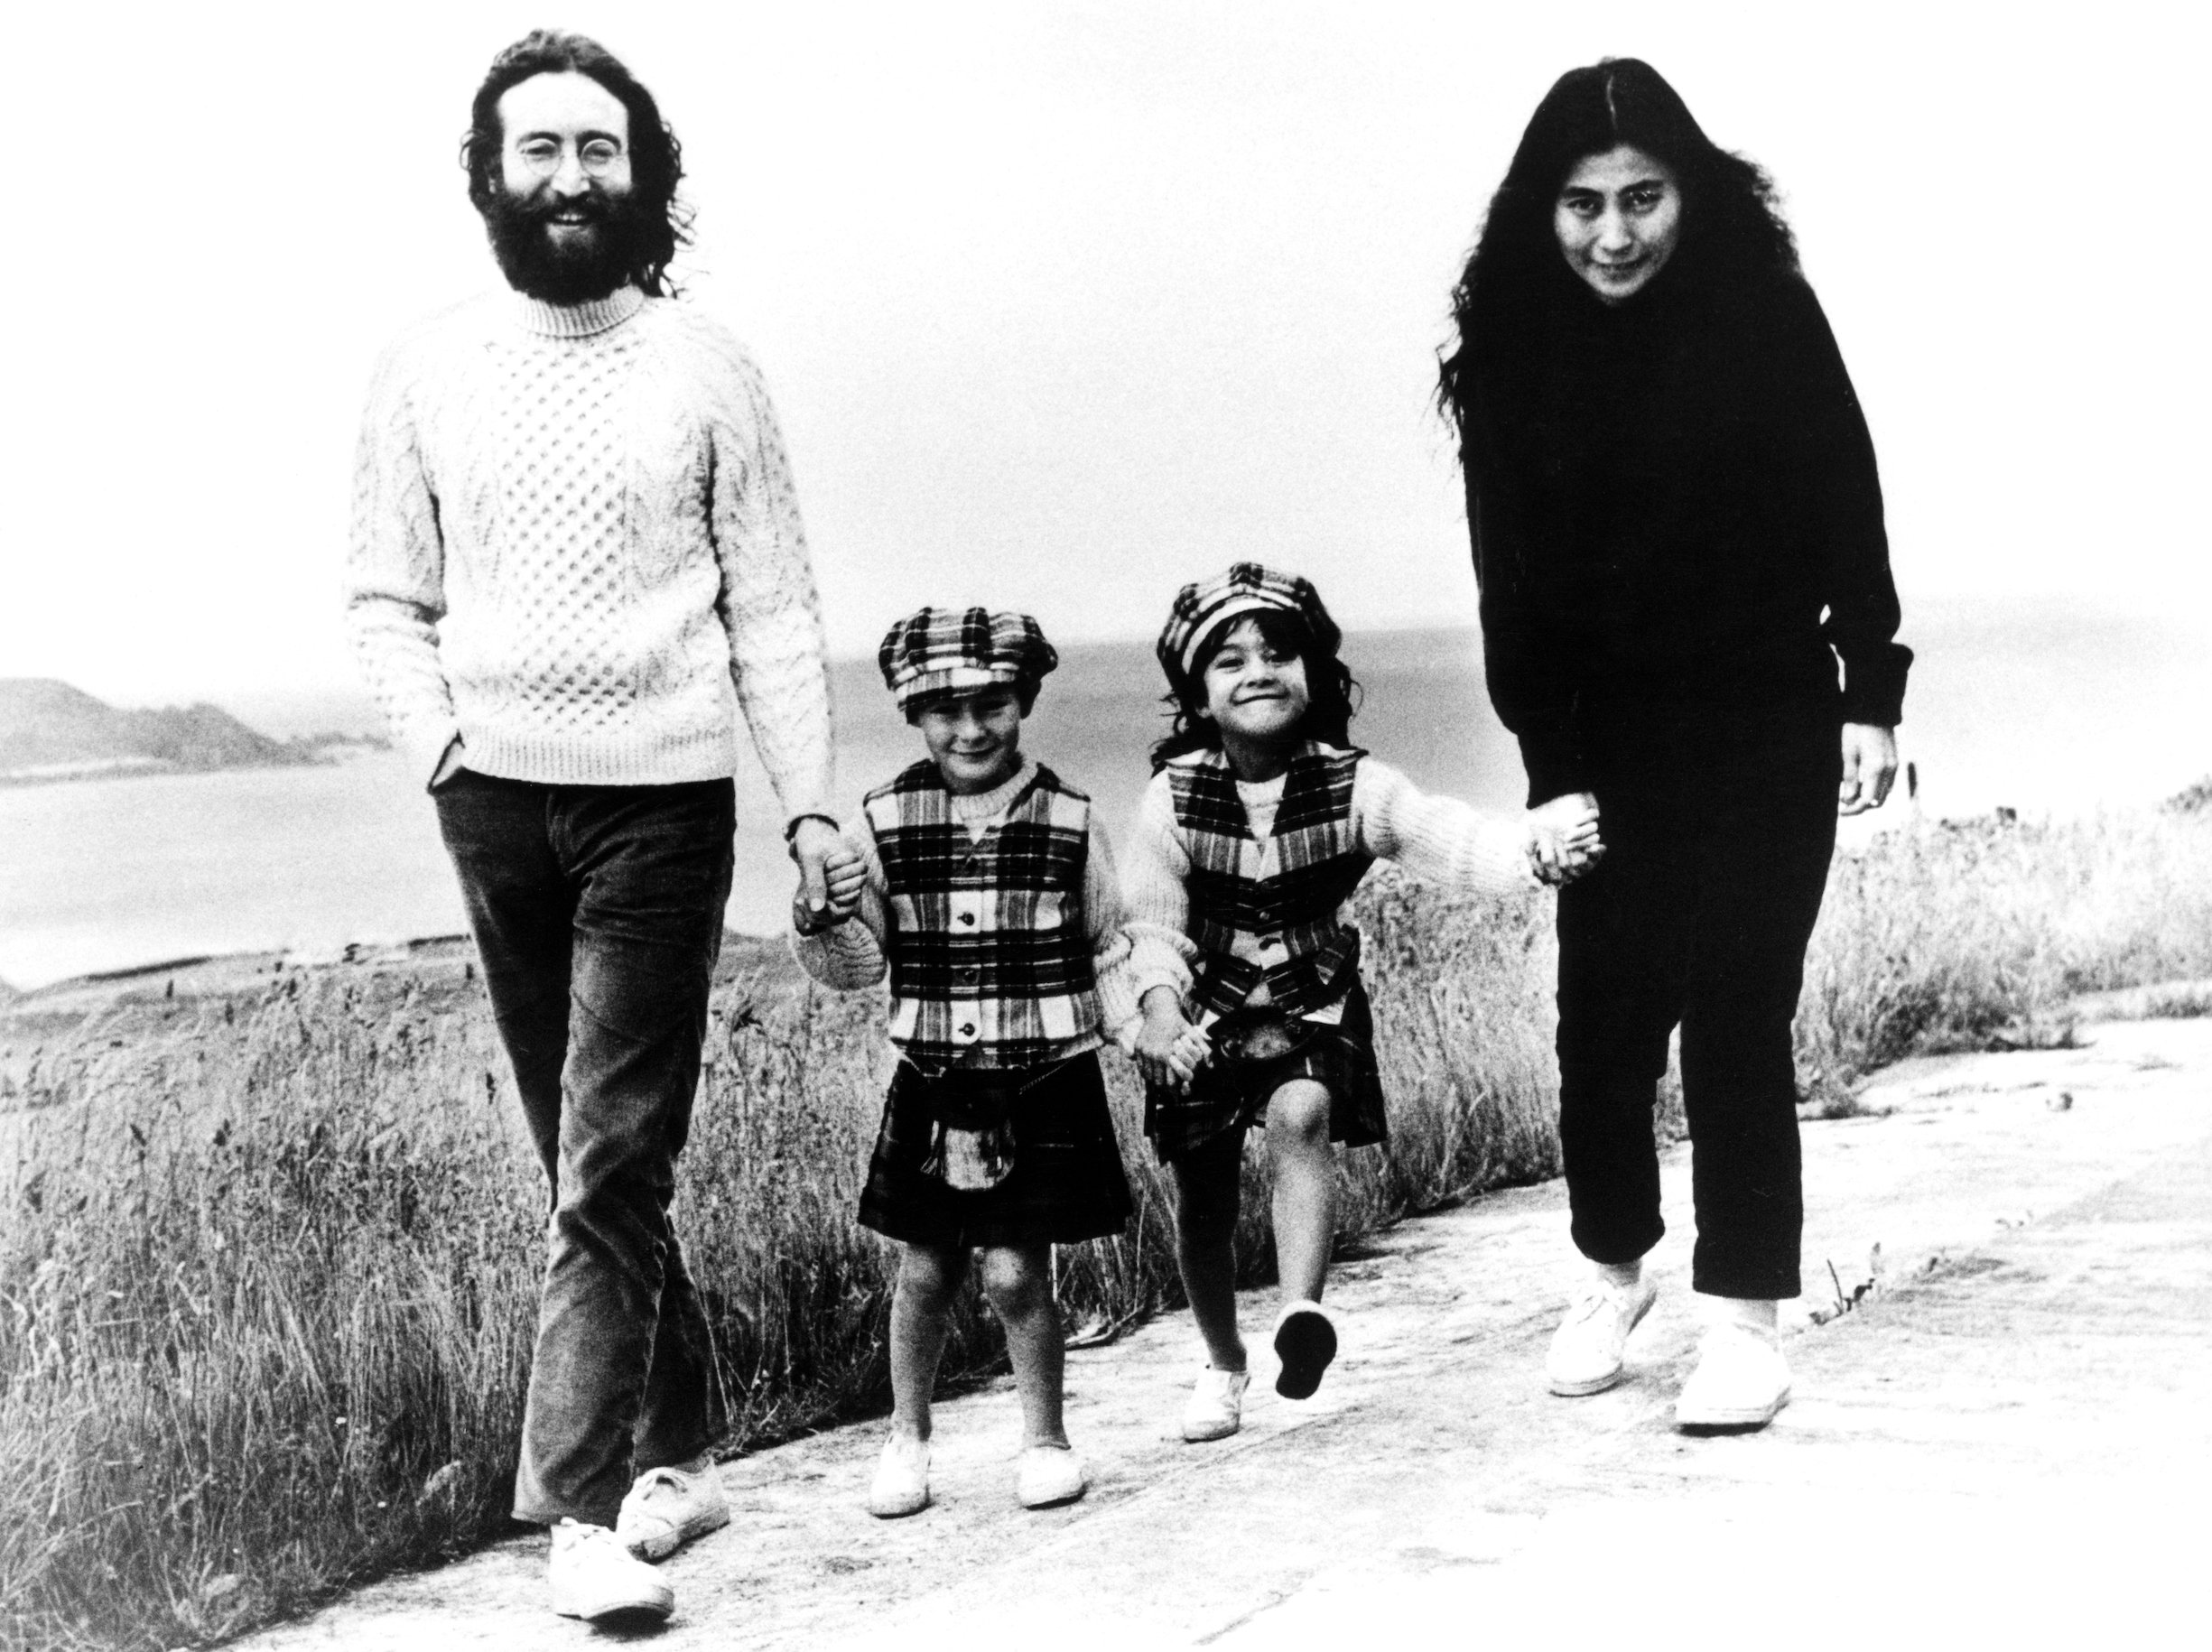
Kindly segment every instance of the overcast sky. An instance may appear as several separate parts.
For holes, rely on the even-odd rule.
[[[350,684],[336,611],[356,417],[376,351],[411,319],[497,282],[454,156],[469,96],[495,51],[535,23],[595,33],[655,88],[684,144],[701,238],[678,272],[763,362],[791,443],[835,647],[862,652],[902,609],[928,599],[1026,606],[1060,639],[1149,635],[1178,581],[1250,554],[1308,571],[1350,626],[1472,622],[1474,597],[1450,445],[1428,403],[1450,283],[1529,110],[1559,71],[1605,54],[1645,56],[1675,82],[1712,136],[1774,172],[1875,431],[1907,617],[1914,594],[2029,592],[2163,616],[2201,614],[2212,591],[2203,515],[2206,222],[2197,48],[2181,5],[2033,7],[1520,5],[533,5],[451,4],[336,8],[43,6],[17,36],[9,358],[0,675],[55,675],[125,702]]]

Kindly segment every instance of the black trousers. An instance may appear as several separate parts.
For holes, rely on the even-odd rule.
[[[1694,1289],[1722,1297],[1772,1300],[1798,1295],[1803,1204],[1791,1034],[1806,948],[1820,906],[1836,834],[1836,724],[1822,718],[1674,762],[1682,742],[1665,739],[1624,755],[1597,788],[1606,856],[1593,873],[1561,890],[1557,909],[1561,1134],[1575,1246],[1593,1261],[1624,1264],[1648,1252],[1664,1233],[1652,1111],[1672,1030],[1680,1026],[1682,1083],[1693,1151]]]

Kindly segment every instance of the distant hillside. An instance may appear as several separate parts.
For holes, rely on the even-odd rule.
[[[324,761],[311,743],[273,740],[209,703],[146,710],[115,708],[60,681],[47,679],[0,679],[0,784],[136,772],[197,771],[250,766],[296,766]]]

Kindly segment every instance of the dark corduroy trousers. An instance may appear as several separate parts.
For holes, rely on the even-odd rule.
[[[460,879],[500,1035],[514,1068],[526,1124],[548,1177],[552,1217],[514,1504],[516,1518],[550,1525],[566,1517],[610,1527],[636,1472],[695,1458],[722,1437],[728,1420],[706,1318],[669,1220],[676,1159],[688,1133],[732,866],[733,793],[729,780],[663,786],[551,786],[462,771],[435,792],[441,831]]]

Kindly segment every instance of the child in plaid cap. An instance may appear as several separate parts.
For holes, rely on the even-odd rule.
[[[860,1209],[860,1221],[904,1245],[890,1323],[894,1415],[868,1505],[880,1517],[914,1514],[927,1505],[931,1393],[948,1316],[973,1251],[981,1250],[982,1285],[1006,1332],[1026,1425],[1017,1494],[1030,1508],[1082,1497],[1088,1479],[1062,1425],[1062,1332],[1053,1298],[1049,1247],[1120,1232],[1132,1207],[1095,1051],[1137,1015],[1113,858],[1087,795],[1021,752],[1021,725],[1056,656],[1034,619],[1021,613],[925,608],[894,625],[879,651],[884,678],[928,755],[868,795],[823,910],[794,899],[795,951],[813,978],[844,990],[889,979],[889,1032],[899,1054]]]
[[[1503,893],[1578,874],[1601,854],[1594,816],[1557,838],[1416,789],[1402,774],[1349,743],[1354,680],[1337,654],[1342,636],[1310,581],[1244,561],[1179,590],[1157,650],[1178,710],[1130,835],[1124,882],[1143,1017],[1133,1052],[1148,1080],[1147,1128],[1175,1190],[1181,1273],[1208,1356],[1183,1412],[1183,1437],[1194,1443],[1235,1434],[1249,1378],[1237,1319],[1232,1248],[1246,1130],[1263,1125],[1274,1169],[1273,1218],[1282,1301],[1273,1331],[1278,1393],[1300,1400],[1315,1392],[1336,1350],[1336,1331],[1319,1304],[1334,1229],[1333,1141],[1354,1147],[1384,1140],[1387,1126],[1371,1020],[1346,906],[1372,861],[1390,858],[1417,877],[1455,886]]]

